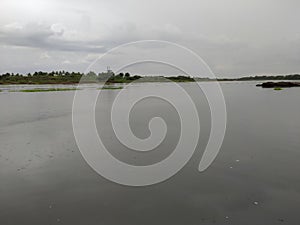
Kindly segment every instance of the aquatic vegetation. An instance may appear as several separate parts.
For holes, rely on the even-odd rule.
[[[121,86],[104,86],[98,89],[101,90],[114,90],[123,89],[123,87]]]
[[[275,87],[274,90],[279,91],[279,90],[283,90],[283,89],[279,87]]]
[[[48,92],[63,91],[74,91],[78,89],[76,88],[49,88],[47,89],[30,89],[18,90],[14,90],[10,92]]]

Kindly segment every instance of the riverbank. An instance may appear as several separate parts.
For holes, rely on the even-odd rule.
[[[46,84],[61,85],[74,85],[81,84],[104,83],[108,84],[121,83],[130,83],[134,81],[142,83],[143,82],[185,82],[220,81],[257,81],[280,80],[300,80],[300,74],[287,75],[267,76],[251,76],[236,78],[219,78],[213,79],[205,77],[193,77],[180,75],[178,76],[149,76],[131,75],[128,73],[119,73],[118,75],[105,73],[101,73],[97,74],[93,72],[90,72],[86,74],[75,72],[70,72],[60,71],[58,72],[36,72],[33,74],[29,74],[25,75],[21,74],[13,74],[8,73],[0,75],[0,85],[15,85],[19,84],[28,85],[42,85]]]

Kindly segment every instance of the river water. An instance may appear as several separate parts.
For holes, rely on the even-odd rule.
[[[293,224],[298,225],[300,221],[299,209],[300,205],[300,118],[300,89],[294,88],[277,91],[255,87],[256,82],[223,82],[221,86],[224,94],[227,110],[227,128],[223,144],[215,161],[205,172],[200,173],[197,169],[210,133],[210,111],[204,95],[199,91],[194,83],[185,83],[181,85],[191,94],[200,115],[201,133],[198,146],[192,158],[184,168],[174,176],[161,183],[144,187],[127,187],[109,181],[96,173],[84,160],[78,148],[73,134],[72,121],[72,105],[75,91],[26,93],[9,91],[18,89],[45,88],[49,86],[1,86],[0,99],[0,223],[4,225],[17,225],[64,224],[70,225],[163,224],[177,225],[188,224]],[[97,103],[96,112],[96,125],[104,143],[115,157],[125,162],[137,165],[148,165],[166,158],[177,143],[180,132],[180,123],[175,109],[169,104],[157,98],[149,99],[136,105],[132,112],[131,128],[137,137],[144,138],[149,135],[148,122],[154,116],[161,116],[169,127],[165,141],[154,151],[143,153],[128,150],[115,137],[110,123],[109,110],[115,98],[120,90],[106,90],[101,93],[102,97]],[[126,87],[122,90],[132,95],[138,95],[142,90],[149,89],[159,92],[164,91],[172,92],[172,87],[167,83],[142,83]],[[96,85],[84,85],[80,91],[96,91]]]

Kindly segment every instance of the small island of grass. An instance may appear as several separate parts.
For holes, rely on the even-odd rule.
[[[64,91],[74,91],[78,89],[75,88],[51,88],[47,89],[30,89],[16,90],[10,91],[13,92],[49,92]]]
[[[267,82],[259,84],[255,85],[263,88],[271,88],[278,89],[278,91],[280,87],[280,89],[285,88],[296,87],[300,87],[300,82]]]
[[[116,90],[123,89],[123,87],[121,86],[108,86],[104,85],[103,87],[99,88],[99,90]]]

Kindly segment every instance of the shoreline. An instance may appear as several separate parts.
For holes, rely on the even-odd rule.
[[[124,73],[115,74],[111,71],[106,72],[97,74],[92,71],[86,74],[75,72],[55,71],[57,72],[43,72],[35,72],[33,75],[29,74],[25,75],[19,74],[13,74],[8,73],[0,75],[0,86],[3,85],[67,85],[90,84],[118,84],[135,82],[142,83],[149,82],[153,83],[158,82],[162,83],[165,82],[212,82],[235,81],[255,81],[259,82],[270,81],[300,81],[300,75],[298,74],[267,76],[249,76],[233,78],[219,78],[197,77],[192,77],[187,75],[167,76],[162,75],[160,76],[148,76],[132,75],[128,73],[122,74]]]
[[[167,83],[171,82],[182,83],[204,82],[228,82],[232,81],[245,82],[253,81],[254,82],[260,82],[275,81],[273,80],[275,79],[268,79],[263,80],[259,79],[255,80],[249,80],[230,79],[212,80],[214,79],[209,80],[205,79],[205,80],[182,81],[166,80],[156,80],[158,81],[149,80],[141,81],[135,80],[135,83]],[[131,81],[127,81],[129,82],[79,82],[73,82],[69,83],[67,82],[59,83],[61,82],[53,83],[49,82],[41,83],[33,83],[29,82],[29,83],[24,82],[20,83],[0,83],[0,87],[3,85],[51,85],[71,85],[90,84],[101,84],[105,85],[124,84],[128,84],[133,82]],[[300,82],[300,78],[299,80],[290,80],[284,79],[276,80],[275,78],[276,81],[283,81],[281,82],[291,81]]]

